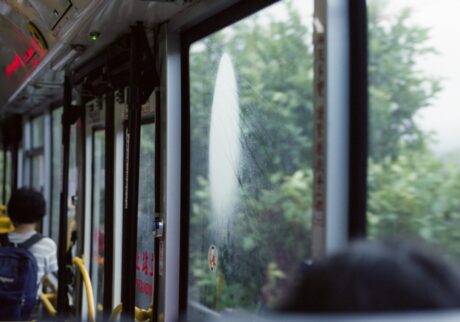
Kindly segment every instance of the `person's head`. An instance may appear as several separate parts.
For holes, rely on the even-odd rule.
[[[353,243],[348,249],[329,258],[315,263],[304,270],[296,280],[292,288],[279,306],[279,310],[285,312],[337,313],[399,311],[450,308],[460,308],[460,272],[457,266],[440,256],[409,242],[395,239],[380,241],[362,241]]]
[[[13,193],[8,203],[7,207],[8,215],[13,223],[16,225],[26,224],[30,224],[35,223],[42,219],[45,214],[46,204],[44,199],[41,193],[32,189],[28,188],[20,188]]]

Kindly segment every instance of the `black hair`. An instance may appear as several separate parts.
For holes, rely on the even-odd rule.
[[[344,313],[356,313],[394,311],[404,311],[449,308],[460,308],[460,270],[454,263],[439,255],[411,242],[398,239],[389,239],[381,241],[362,241],[353,243],[348,249],[324,260],[315,263],[307,268],[294,280],[291,288],[278,308],[281,312]]]
[[[8,215],[14,224],[19,224],[34,223],[38,221],[44,217],[46,208],[46,204],[43,195],[39,192],[33,189],[29,188],[20,188],[13,193],[8,203],[7,208]]]

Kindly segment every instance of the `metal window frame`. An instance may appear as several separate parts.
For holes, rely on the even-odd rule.
[[[350,116],[349,133],[349,176],[354,179],[349,181],[349,212],[348,235],[349,239],[362,238],[366,236],[367,228],[367,175],[368,143],[368,117],[369,113],[368,100],[368,47],[367,14],[367,5],[366,0],[350,1],[349,2],[349,31],[350,53],[349,61],[350,69],[349,79],[350,89],[349,118]]]
[[[189,207],[190,153],[189,85],[188,72],[188,51],[191,43],[238,20],[257,11],[257,9],[250,10],[245,6],[260,6],[259,10],[275,1],[244,3],[235,1],[234,11],[224,9],[218,14],[193,27],[193,20],[200,19],[200,14],[192,13],[192,18],[181,24],[177,18],[168,24],[166,56],[167,112],[167,136],[166,213],[166,268],[165,321],[176,321],[180,316],[186,319],[188,280]],[[350,114],[354,117],[357,110],[352,111],[353,97],[358,90],[363,91],[363,84],[349,87],[347,82],[362,78],[362,73],[357,79],[355,74],[350,74],[348,68],[354,68],[361,54],[349,53],[349,46],[356,46],[356,40],[347,33],[362,32],[362,25],[356,29],[352,26],[356,18],[352,15],[353,1],[342,2],[338,0],[316,0],[315,7],[319,4],[324,7],[323,22],[329,21],[327,42],[328,54],[326,63],[327,69],[327,97],[329,112],[325,120],[329,126],[326,133],[328,140],[326,170],[328,174],[327,189],[328,202],[327,209],[328,214],[324,237],[324,254],[333,252],[347,243],[349,238],[356,235],[353,230],[359,231],[365,216],[363,212],[362,199],[356,203],[353,198],[362,194],[363,186],[360,182],[361,192],[354,190],[357,184],[351,182],[350,177],[354,178],[364,170],[359,164],[367,155],[362,144],[356,147],[355,142],[356,130],[362,135],[367,123],[367,118],[354,119],[349,123]],[[209,15],[215,13],[215,8],[206,13],[206,8],[201,7],[202,11]],[[357,226],[353,218],[348,221],[348,216],[360,218]],[[340,74],[336,79],[333,74],[336,67]],[[361,156],[356,158],[357,151],[361,151]],[[360,214],[354,211],[361,206]],[[337,164],[336,160],[343,160],[342,164]],[[238,4],[247,9],[237,8]],[[248,10],[246,15],[240,12]],[[177,146],[181,147],[179,151],[175,150]],[[180,197],[176,192],[180,188]],[[363,100],[361,91],[361,105]],[[361,129],[356,129],[357,124]],[[182,88],[176,85],[181,84]]]
[[[114,162],[115,156],[115,102],[114,92],[110,92],[105,95],[105,179],[105,188],[104,192],[105,198],[105,216],[104,221],[105,225],[104,238],[105,247],[104,252],[104,262],[107,263],[104,267],[104,278],[105,280],[103,294],[103,305],[104,319],[109,319],[113,306],[113,275],[114,253],[114,212],[115,208],[114,201],[115,189],[114,185],[115,177],[115,166]]]
[[[136,279],[135,255],[137,244],[137,226],[138,204],[139,180],[139,167],[140,139],[141,105],[140,72],[141,68],[140,63],[142,37],[144,30],[142,24],[131,27],[129,82],[128,113],[128,125],[129,139],[128,154],[129,164],[138,166],[130,166],[127,170],[128,175],[127,180],[127,191],[125,209],[123,219],[123,244],[122,251],[124,262],[122,269],[122,289],[123,317],[127,319],[134,318],[135,299],[132,297],[135,292],[135,277]]]
[[[182,86],[181,93],[181,161],[180,170],[181,168],[180,186],[181,192],[180,201],[180,228],[179,273],[178,314],[181,319],[187,322],[188,298],[189,230],[190,224],[189,216],[190,210],[190,132],[191,127],[190,120],[189,54],[190,46],[195,42],[229,26],[279,1],[280,0],[260,0],[262,1],[246,2],[240,1],[184,31],[180,36],[180,54],[181,82]]]
[[[67,204],[68,190],[69,168],[70,144],[70,123],[65,116],[71,110],[72,88],[72,84],[70,76],[66,74],[64,82],[63,104],[64,106],[62,118],[62,122],[63,126],[62,131],[62,167],[61,190],[60,209],[59,232],[58,255],[58,263],[60,268],[58,272],[58,286],[59,284],[57,303],[57,308],[60,318],[64,319],[68,315],[69,305],[67,296],[68,294],[68,276],[67,267],[68,263],[66,262],[67,256],[67,228],[68,224],[67,217],[67,213],[68,209]]]

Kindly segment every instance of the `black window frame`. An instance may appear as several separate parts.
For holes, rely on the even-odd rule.
[[[348,4],[349,8],[349,85],[349,143],[348,216],[348,236],[349,240],[361,238],[365,238],[367,234],[367,176],[368,154],[368,125],[369,121],[368,90],[368,36],[367,13],[367,0],[349,0]]]

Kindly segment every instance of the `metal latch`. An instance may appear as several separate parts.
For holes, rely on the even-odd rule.
[[[163,237],[164,229],[164,224],[163,220],[159,217],[155,217],[154,221],[153,230],[153,237],[155,238],[159,238]]]

